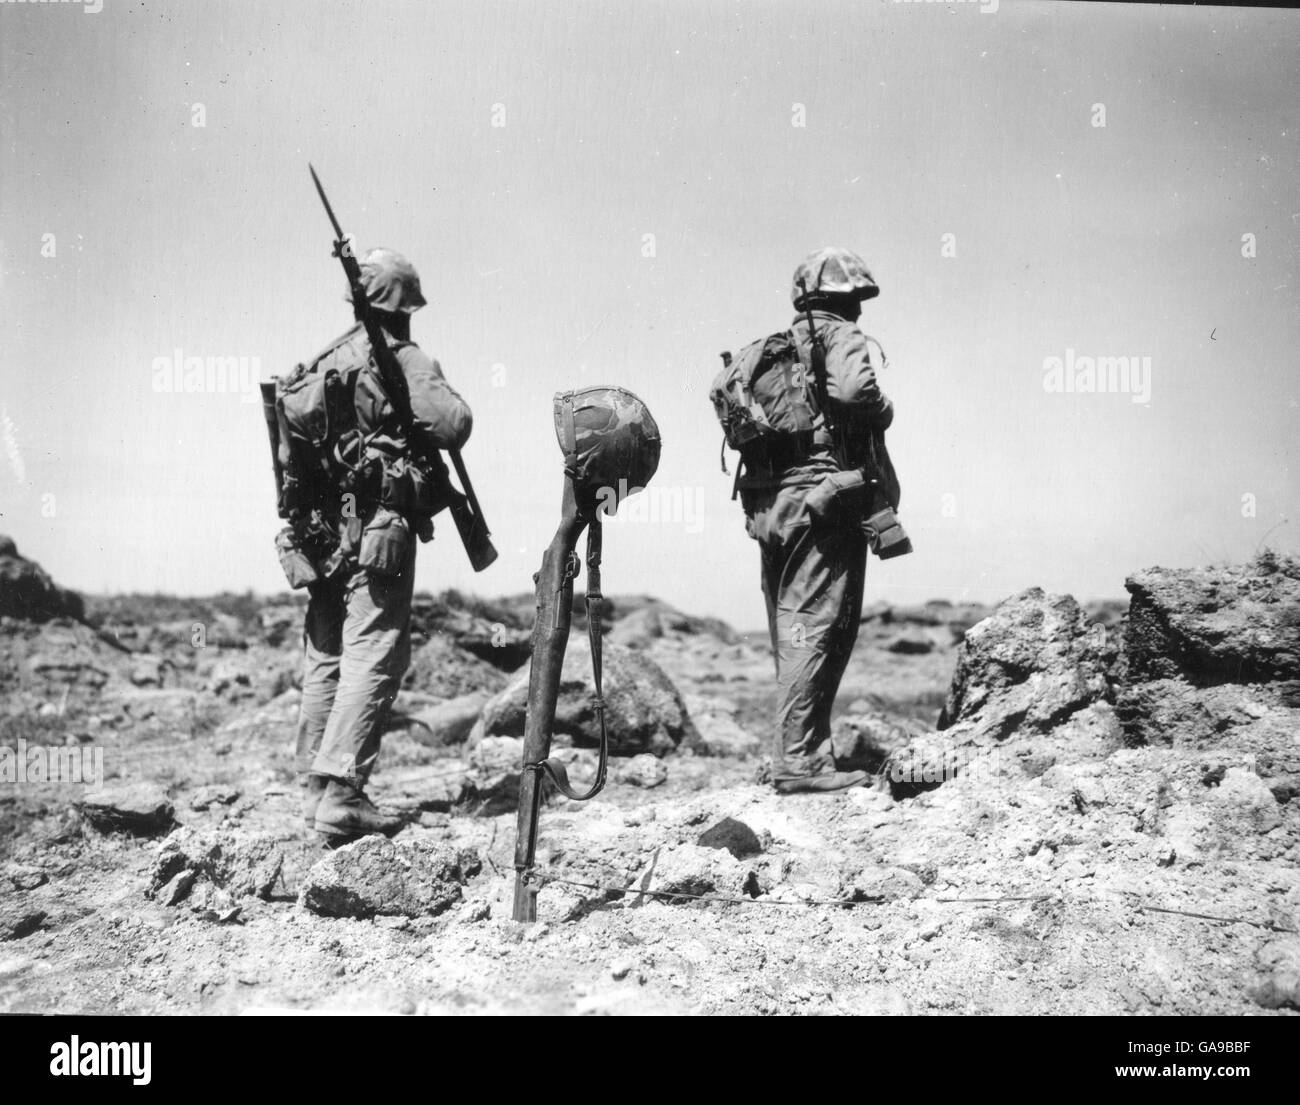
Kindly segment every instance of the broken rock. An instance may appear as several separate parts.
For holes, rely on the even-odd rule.
[[[690,844],[678,844],[657,849],[651,860],[637,876],[629,891],[633,896],[639,892],[674,893],[688,895],[717,895],[727,897],[754,896],[748,892],[757,888],[754,871],[724,850]],[[690,899],[681,899],[679,904],[699,904]],[[660,901],[673,901],[661,897]]]
[[[445,635],[439,634],[431,637],[414,651],[410,666],[403,679],[403,688],[434,695],[445,700],[484,691],[495,693],[506,683],[507,677],[503,671],[488,661],[462,649]]]
[[[764,739],[739,725],[736,720],[737,707],[734,702],[689,693],[684,698],[691,719],[699,734],[698,751],[708,755],[742,758],[758,755],[764,750]]]
[[[1046,733],[1077,712],[1111,694],[1108,681],[1109,647],[1105,628],[1091,623],[1072,595],[1049,595],[1036,586],[1003,602],[986,618],[969,629],[959,649],[954,677],[937,727],[956,730],[951,736],[963,743],[985,744],[999,742],[1017,732]]]
[[[21,902],[11,900],[0,904],[0,942],[20,939],[38,930],[47,916],[46,911],[33,907]]]
[[[896,867],[870,867],[864,869],[851,881],[853,900],[863,901],[880,900],[885,902],[917,898],[922,892],[924,887],[922,879],[911,871]]]
[[[886,647],[889,652],[907,655],[918,655],[930,653],[935,647],[932,639],[923,632],[915,631],[901,634],[892,639]]]
[[[751,827],[743,822],[727,816],[701,834],[697,842],[700,847],[725,850],[738,860],[742,860],[750,856],[761,854],[764,850],[763,842]]]
[[[1293,735],[1300,716],[1296,677],[1300,662],[1300,558],[1264,554],[1250,564],[1186,570],[1152,569],[1137,573],[1125,582],[1132,596],[1124,644],[1125,657],[1116,707],[1127,744],[1230,749],[1257,757],[1260,774],[1288,798],[1295,760]]]
[[[699,739],[678,689],[652,658],[623,646],[606,643],[604,650],[604,694],[611,753],[626,755],[647,752],[661,755],[671,751],[685,739]],[[589,644],[584,637],[570,641],[564,661],[553,732],[570,736],[576,743],[590,745],[596,743],[598,729],[592,704],[594,692]],[[482,719],[484,735],[523,736],[529,675],[526,669],[485,706]]]
[[[646,752],[632,757],[625,763],[618,766],[615,771],[615,781],[628,785],[648,789],[664,784],[668,776],[668,769],[662,760]]]
[[[13,540],[6,536],[0,536],[0,615],[42,622],[58,617],[66,617],[78,620],[84,619],[84,604],[80,595],[58,586],[38,564],[20,555]]]
[[[1249,564],[1199,569],[1150,569],[1136,573],[1125,582],[1131,597],[1125,640],[1125,650],[1130,682],[1179,677],[1197,684],[1229,682],[1244,683],[1294,679],[1300,668],[1300,558],[1265,554]]]
[[[141,783],[108,788],[85,795],[77,804],[84,820],[100,832],[120,831],[144,836],[155,835],[168,829],[173,825],[174,807],[161,788]]]
[[[1282,822],[1277,801],[1263,780],[1254,772],[1244,768],[1237,767],[1227,770],[1218,788],[1212,792],[1218,822],[1229,830],[1260,834],[1269,832]]]
[[[379,836],[370,836],[337,850],[311,868],[302,885],[298,902],[305,908],[322,916],[368,918],[376,916],[436,917],[461,899],[466,882],[481,870],[480,858],[473,850],[456,850],[445,843],[422,840],[396,842]]]
[[[476,691],[425,708],[408,716],[407,721],[411,736],[420,743],[438,747],[462,743],[466,740],[491,695],[484,691]]]
[[[189,897],[196,885],[209,885],[235,898],[254,896],[267,900],[279,878],[284,864],[284,852],[273,835],[239,830],[199,831],[182,826],[163,841],[155,858],[148,895],[169,906]]]
[[[1263,1008],[1300,1010],[1300,939],[1291,936],[1273,942],[1261,949],[1258,956],[1262,974],[1253,991],[1253,999]]]
[[[240,791],[236,788],[227,784],[210,784],[198,787],[191,796],[189,804],[191,809],[198,811],[204,811],[215,805],[228,805],[239,799]]]
[[[879,771],[890,754],[908,745],[917,734],[916,728],[876,711],[866,712],[841,716],[832,723],[832,748],[836,766],[843,770],[856,770]]]

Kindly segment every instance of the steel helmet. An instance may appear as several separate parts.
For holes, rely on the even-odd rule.
[[[645,486],[656,472],[660,457],[661,441],[657,424],[643,402],[631,392],[617,386],[594,386],[555,394],[553,405],[555,432],[565,458],[565,469],[580,489],[594,494],[605,488],[612,489],[619,498]]]
[[[410,314],[427,304],[421,291],[418,273],[407,258],[394,250],[380,247],[369,250],[360,260],[361,276],[369,303],[375,308],[386,312]]]
[[[860,300],[868,300],[879,294],[879,289],[862,258],[850,250],[833,246],[818,250],[805,259],[796,270],[792,284],[791,299],[797,310],[805,307],[800,286],[801,279],[806,285],[811,300],[828,295],[843,295],[854,296]]]

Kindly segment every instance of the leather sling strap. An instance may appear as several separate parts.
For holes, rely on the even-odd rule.
[[[608,738],[602,682],[603,666],[602,637],[602,622],[603,600],[600,569],[603,533],[599,513],[589,524],[587,539],[587,560],[588,576],[585,599],[589,640],[593,669],[594,694],[592,705],[599,727],[599,746],[597,771],[594,781],[585,793],[579,793],[570,784],[565,765],[554,758],[543,760],[541,767],[560,792],[572,800],[585,801],[595,797],[606,785],[608,758]]]

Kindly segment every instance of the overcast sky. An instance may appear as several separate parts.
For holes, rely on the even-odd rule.
[[[643,592],[750,627],[763,624],[757,552],[717,461],[720,437],[707,396],[719,354],[789,324],[789,277],[805,253],[830,243],[860,251],[883,288],[861,323],[891,354],[882,384],[899,411],[889,436],[915,555],[868,568],[868,600],[996,599],[1033,584],[1086,597],[1119,595],[1131,570],[1246,558],[1261,544],[1299,548],[1297,505],[1300,14],[1282,11],[1088,4],[768,3],[251,3],[102,0],[101,4],[0,4],[0,528],[64,584],[87,590],[282,590],[268,449],[256,395],[161,392],[158,364],[190,357],[243,357],[258,376],[288,371],[349,325],[342,280],[305,164],[312,159],[358,244],[402,249],[419,267],[428,304],[412,331],[474,408],[477,428],[465,453],[502,557],[475,577],[448,521],[420,557],[419,587],[525,592],[557,520],[562,461],[551,430],[551,394],[583,383],[622,383],[645,398],[661,426],[665,452],[642,518],[608,525],[605,589]],[[1120,394],[1051,390],[1098,357],[1129,357],[1141,369]]]

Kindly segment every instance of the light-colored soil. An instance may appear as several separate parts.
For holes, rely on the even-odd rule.
[[[163,709],[96,727],[112,786],[139,781],[165,789],[183,825],[241,835],[272,833],[284,851],[283,876],[268,900],[241,898],[235,919],[220,923],[183,902],[169,907],[146,896],[160,839],[95,831],[75,813],[76,786],[5,786],[0,791],[4,870],[0,906],[7,916],[45,912],[35,932],[0,943],[0,1011],[231,1014],[259,1010],[418,1013],[852,1013],[1181,1014],[1294,1012],[1300,956],[1300,917],[1300,822],[1294,802],[1267,808],[1232,756],[1203,750],[1121,747],[1106,703],[1085,709],[1041,741],[987,760],[935,789],[897,801],[881,787],[832,796],[779,797],[758,781],[762,755],[712,756],[681,750],[665,758],[667,781],[649,790],[615,780],[593,803],[552,802],[543,810],[539,865],[543,877],[617,888],[603,892],[551,881],[540,891],[536,926],[510,921],[514,814],[466,797],[458,780],[482,771],[462,748],[428,748],[406,733],[391,733],[372,791],[412,817],[395,843],[429,840],[476,850],[483,862],[456,905],[438,917],[319,917],[297,904],[297,889],[322,847],[300,824],[289,755],[296,693],[268,684],[259,695],[217,697],[204,724],[182,726]],[[956,634],[949,627],[867,623],[841,697],[840,712],[880,708],[907,725],[932,724],[952,672]],[[704,736],[716,715],[766,740],[772,716],[771,658],[758,634],[728,643],[708,634],[668,634],[645,645],[685,694]],[[8,736],[54,741],[83,728],[102,691],[87,691],[64,716],[9,714]],[[728,816],[751,828],[763,850],[741,858],[697,845],[701,834]],[[38,648],[92,649],[55,626],[17,646],[11,622],[9,663],[21,668]],[[638,886],[740,896],[747,904],[664,901],[634,893]],[[268,656],[292,665],[292,644],[226,652],[222,661],[268,669]],[[932,638],[933,651],[920,654],[889,650],[901,632]],[[196,791],[221,783],[238,797],[193,810]],[[1156,907],[1240,920],[1210,921],[1152,910]],[[444,808],[419,810],[431,794],[448,795]],[[579,776],[591,754],[572,752]]]

